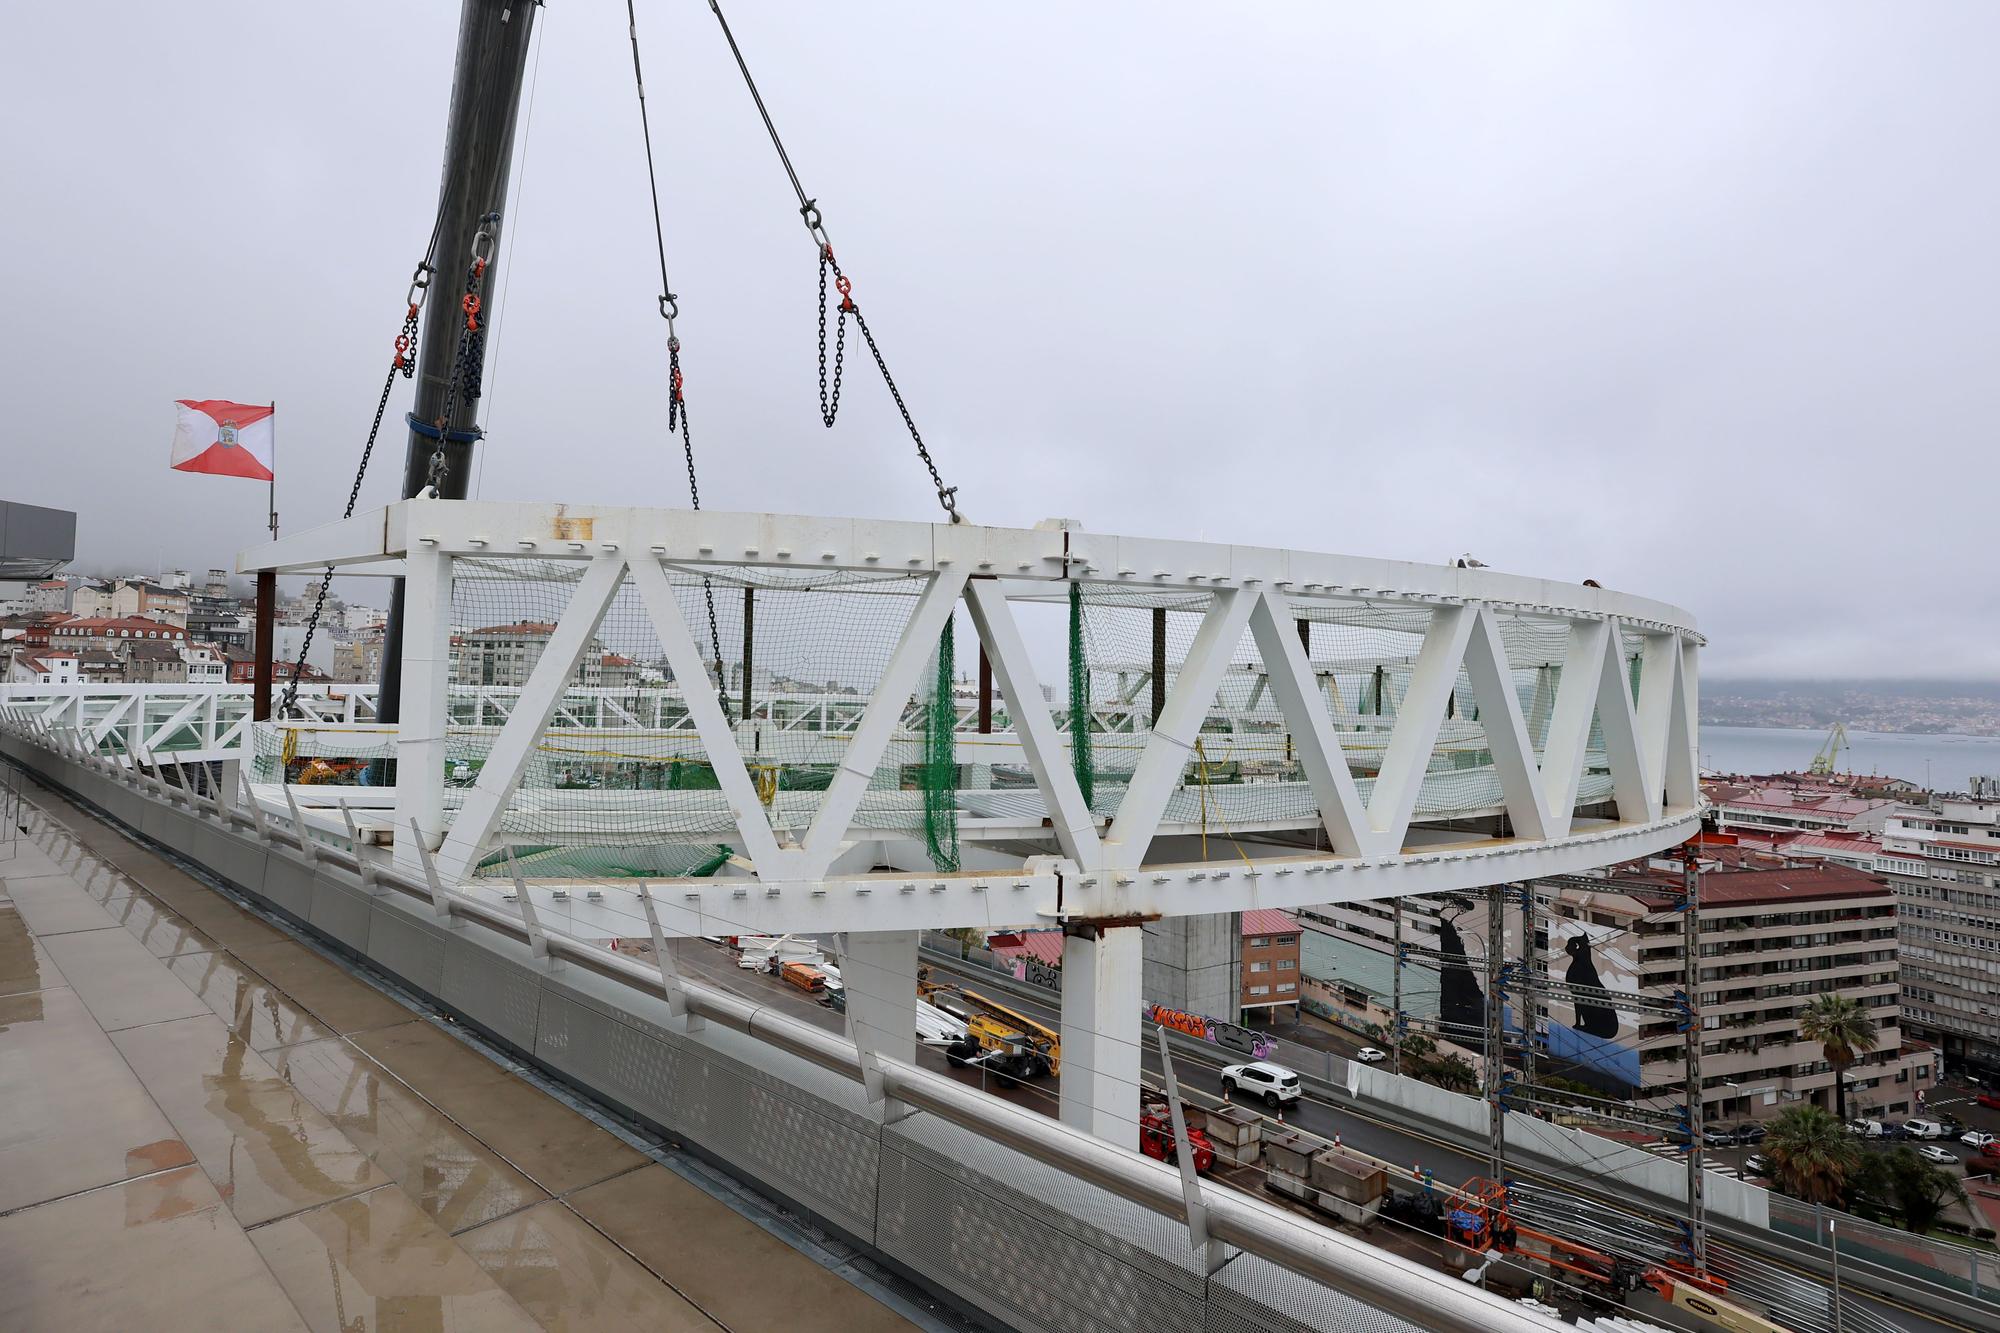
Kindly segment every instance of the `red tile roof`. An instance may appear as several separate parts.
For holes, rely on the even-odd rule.
[[[1298,933],[1301,928],[1299,922],[1286,912],[1276,909],[1249,909],[1241,912],[1241,934],[1246,937]]]
[[[490,626],[465,632],[467,637],[484,636],[545,637],[553,634],[555,627],[553,623],[524,621],[504,625]]]
[[[1718,858],[1716,870],[1701,877],[1700,901],[1703,908],[1789,904],[1804,901],[1893,897],[1888,883],[1863,870],[1822,860],[1802,866],[1755,868],[1755,859],[1735,866]],[[1622,871],[1605,886],[1610,893],[1624,890],[1655,906],[1667,906],[1678,899],[1681,871],[1647,869]],[[1637,884],[1645,883],[1672,890],[1671,894],[1649,894]]]
[[[1049,966],[1062,966],[1063,938],[1061,930],[1039,930],[1035,931],[1001,932],[988,937],[988,949],[1002,957],[1012,959],[1026,954]]]

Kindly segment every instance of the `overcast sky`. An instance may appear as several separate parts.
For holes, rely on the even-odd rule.
[[[1691,609],[1710,638],[1707,674],[1991,676],[2000,670],[1994,543],[2000,190],[1994,170],[2000,6],[1969,4],[1132,4],[735,3],[731,19],[940,465],[975,521],[1022,525],[1064,514],[1097,531],[1184,536],[1436,561],[1468,551],[1498,568],[1643,592]],[[0,53],[0,383],[7,397],[4,497],[76,509],[84,567],[211,566],[262,536],[261,487],[167,470],[175,397],[275,398],[286,530],[338,517],[435,203],[458,5],[359,0],[342,5],[126,2],[17,6]],[[664,332],[622,3],[557,0],[539,14],[541,35],[487,381],[483,497],[684,504],[679,450],[665,435]],[[778,166],[703,0],[644,0],[639,14],[705,503],[710,507],[930,519],[935,503],[878,380],[856,364],[837,429],[817,420],[813,254]],[[405,436],[386,428],[363,503],[394,499]]]

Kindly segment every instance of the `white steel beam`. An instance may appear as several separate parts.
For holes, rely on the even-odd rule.
[[[1674,636],[1648,633],[1643,636],[1640,683],[1636,714],[1638,731],[1646,761],[1644,778],[1646,791],[1657,800],[1664,789],[1669,744],[1670,712],[1677,697],[1679,648]]]
[[[1597,711],[1621,821],[1632,822],[1657,820],[1660,812],[1660,791],[1648,789],[1646,775],[1647,762],[1640,737],[1618,623],[1608,625],[1607,649],[1601,663],[1602,676],[1597,697]]]
[[[823,875],[847,836],[849,823],[873,775],[878,761],[900,721],[922,671],[935,652],[945,623],[951,618],[967,580],[963,573],[940,573],[932,577],[919,597],[802,842],[808,877]]]
[[[1069,751],[1056,729],[1024,643],[1006,599],[993,580],[975,579],[966,584],[966,597],[977,636],[984,647],[1025,757],[1049,812],[1055,836],[1064,855],[1084,866],[1097,866],[1102,859],[1097,820],[1085,802],[1070,763]]]
[[[1699,784],[1698,743],[1698,680],[1695,644],[1682,640],[1676,653],[1675,692],[1666,737],[1666,761],[1664,782],[1665,806],[1677,811],[1697,809],[1704,803]]]
[[[1480,606],[1467,645],[1465,667],[1516,838],[1544,839],[1551,821],[1547,797],[1497,622],[1489,607]]]
[[[708,670],[681,613],[673,588],[657,561],[642,557],[630,565],[634,581],[675,677],[681,684],[684,701],[723,795],[731,807],[732,818],[749,859],[763,878],[779,878],[798,866],[800,858],[794,849],[781,850],[746,766],[732,729],[710,684]]]
[[[1216,588],[1172,689],[1146,743],[1103,845],[1105,865],[1129,868],[1142,864],[1173,790],[1179,784],[1230,659],[1240,642],[1255,596],[1234,588]]]
[[[1331,848],[1345,855],[1372,855],[1389,849],[1371,826],[1302,643],[1297,639],[1289,602],[1273,593],[1257,594],[1249,621],[1272,693],[1276,698],[1316,800]]]
[[[1602,665],[1611,635],[1609,624],[1602,620],[1572,622],[1569,630],[1562,669],[1543,749],[1542,779],[1549,810],[1548,837],[1564,837],[1572,824],[1598,691],[1602,680]]]
[[[1435,608],[1407,686],[1370,799],[1369,812],[1370,825],[1393,849],[1402,847],[1444,718],[1445,705],[1453,692],[1476,614],[1465,606],[1442,605]]]
[[[585,570],[524,687],[518,708],[496,738],[472,790],[468,792],[437,857],[441,874],[448,880],[462,879],[490,840],[561,700],[564,687],[582,660],[622,582],[626,566],[623,558],[614,555],[597,558]]]

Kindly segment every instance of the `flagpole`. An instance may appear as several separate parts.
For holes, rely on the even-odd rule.
[[[275,399],[271,404],[271,478],[269,488],[269,529],[274,543],[278,538],[278,517],[275,504]]]

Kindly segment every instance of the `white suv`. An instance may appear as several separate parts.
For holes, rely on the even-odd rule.
[[[1271,1107],[1298,1100],[1302,1094],[1299,1076],[1291,1069],[1265,1060],[1225,1067],[1220,1074],[1225,1095],[1241,1092],[1258,1097]]]

